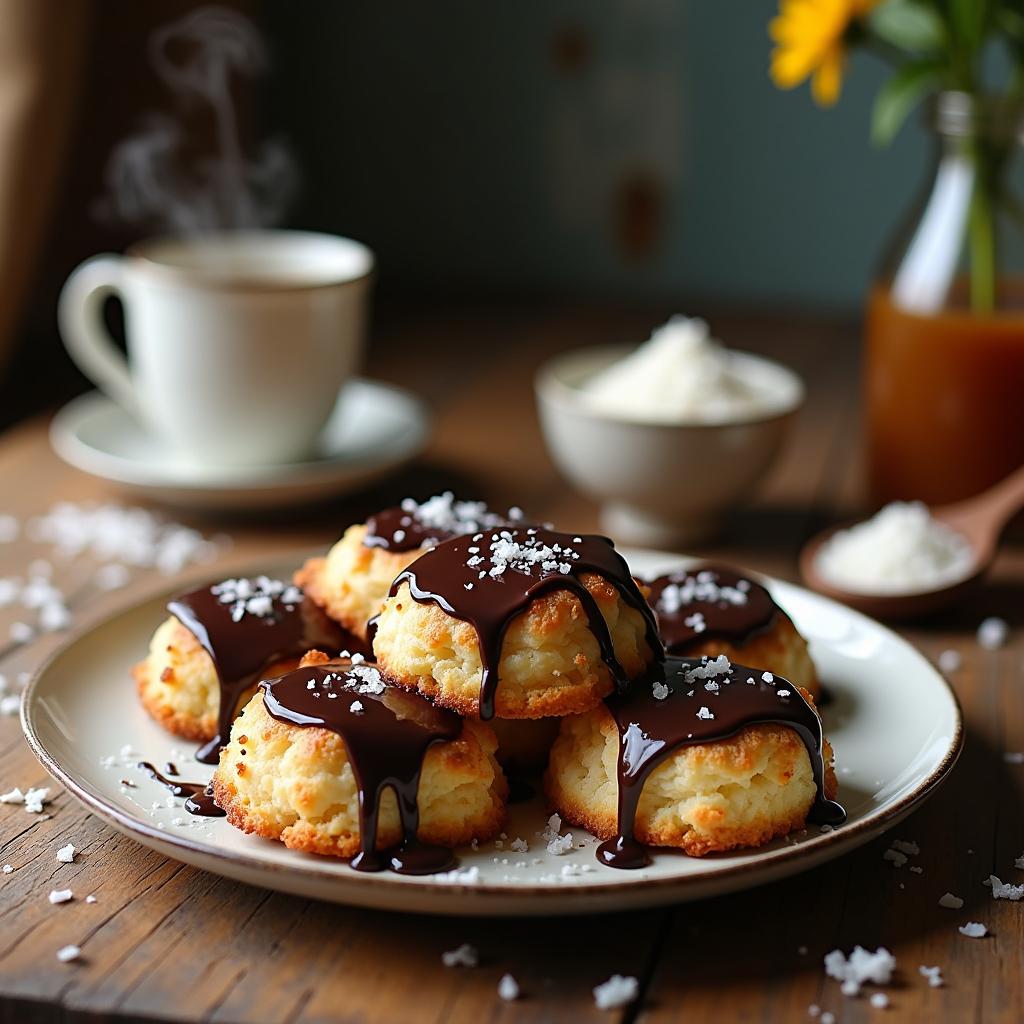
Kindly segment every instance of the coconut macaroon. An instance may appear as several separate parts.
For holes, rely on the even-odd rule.
[[[296,666],[304,652],[317,645],[338,652],[347,638],[295,585],[261,576],[250,579],[227,579],[175,597],[167,606],[171,614],[154,632],[147,657],[132,669],[138,694],[147,712],[169,731],[183,738],[212,744],[205,759],[213,761],[238,709],[252,696],[259,675],[280,673]]]
[[[383,865],[374,852],[403,847],[390,856],[393,866],[404,857],[407,870],[416,871],[416,850],[430,852],[427,843],[446,848],[493,837],[504,823],[508,783],[495,759],[496,739],[488,726],[434,707],[421,697],[388,685],[372,665],[355,662],[332,663],[314,651],[296,671],[264,683],[237,719],[212,781],[215,799],[235,827],[307,852],[356,859],[352,866],[373,869]],[[446,863],[435,860],[418,864],[421,870],[442,870]],[[397,799],[392,785],[397,779],[402,799]]]
[[[752,578],[728,567],[703,565],[696,568],[659,577],[647,583],[649,600],[656,613],[660,632],[667,651],[674,655],[696,658],[724,654],[730,659],[773,671],[817,696],[821,689],[806,641],[767,589]]]
[[[160,625],[152,637],[147,658],[132,669],[140,701],[150,716],[172,733],[187,740],[202,742],[212,740],[217,733],[221,696],[220,681],[212,658],[195,637],[177,618],[171,616]],[[232,716],[252,695],[256,687],[254,682],[239,694],[231,711]],[[296,665],[299,658],[291,658],[267,666],[269,672],[276,674]]]
[[[544,529],[529,527],[482,532],[448,541],[429,550],[397,577],[375,625],[372,648],[383,673],[400,686],[417,690],[442,706],[484,718],[532,719],[583,712],[642,672],[660,648],[652,613],[621,557],[607,538],[558,533]]]
[[[845,820],[845,812],[833,800],[837,787],[830,748],[809,695],[782,678],[733,664],[723,657],[711,660],[668,659],[663,669],[637,685],[633,691],[585,714],[564,719],[550,758],[544,787],[550,803],[567,821],[582,826],[605,841],[599,858],[614,867],[637,867],[646,862],[636,843],[679,849],[692,856],[760,845],[803,826],[809,818],[833,825]]]
[[[408,497],[400,505],[377,512],[364,523],[350,526],[324,558],[311,558],[295,574],[294,581],[336,621],[361,640],[365,640],[368,621],[379,612],[394,578],[426,550],[445,540],[522,521],[522,511],[513,507],[504,515],[490,511],[483,502],[457,500],[450,491],[419,503]]]

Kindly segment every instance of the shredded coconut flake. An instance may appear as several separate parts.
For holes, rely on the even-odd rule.
[[[67,864],[73,862],[76,853],[76,849],[73,845],[69,843],[57,851],[56,858],[58,862]]]
[[[476,967],[478,963],[478,952],[474,947],[468,944],[463,944],[453,950],[442,953],[442,961],[445,967]]]
[[[499,998],[507,1002],[515,1001],[520,996],[520,988],[518,984],[511,974],[506,974],[500,979],[497,990]]]
[[[69,944],[59,949],[56,954],[57,960],[62,963],[67,963],[76,960],[80,956],[81,950],[78,945]]]
[[[1001,648],[1006,642],[1008,636],[1009,628],[1005,620],[997,617],[989,617],[982,621],[978,628],[977,635],[977,643],[986,650],[995,650]]]
[[[49,894],[48,899],[51,904],[58,904],[70,901],[73,897],[73,893],[71,889],[66,889],[62,890],[52,890]]]
[[[920,975],[927,979],[928,985],[933,988],[942,987],[944,983],[941,971],[941,967],[921,965],[918,969]]]
[[[639,984],[637,978],[630,976],[623,976],[615,973],[608,980],[593,988],[594,1001],[597,1008],[603,1010],[619,1008],[627,1005],[635,1000],[639,991]]]
[[[749,583],[747,588],[724,586],[717,584],[718,575],[706,570],[695,574],[681,574],[672,576],[659,596],[656,607],[658,611],[671,615],[694,603],[703,603],[726,607],[732,605],[745,605],[748,601]],[[696,613],[683,621],[697,632],[703,632],[707,627],[702,613]]]
[[[840,950],[833,950],[824,957],[825,974],[841,982],[843,994],[856,995],[864,983],[883,985],[889,984],[896,965],[895,957],[882,946],[873,953],[857,945],[847,958]]]
[[[948,674],[955,672],[961,667],[962,661],[961,657],[958,651],[951,649],[946,649],[939,654],[937,662],[939,668],[943,673]]]
[[[959,910],[963,907],[964,903],[963,899],[949,892],[947,892],[939,898],[938,903],[941,907],[949,909]]]
[[[994,900],[1004,899],[1010,901],[1020,901],[1024,896],[1024,884],[1018,885],[1002,882],[996,875],[990,875],[989,880],[992,890],[992,895]]]
[[[959,927],[958,930],[963,936],[974,938],[980,938],[985,937],[988,933],[986,926],[978,922],[970,922]]]

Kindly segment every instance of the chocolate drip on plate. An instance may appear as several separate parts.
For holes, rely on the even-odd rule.
[[[174,778],[168,778],[149,762],[138,762],[135,767],[166,788],[175,796],[186,797],[185,809],[193,815],[209,817],[223,817],[226,813],[214,801],[212,787],[208,784],[186,782],[178,779],[176,770],[167,772]],[[167,764],[165,770],[175,768],[172,764]]]
[[[350,637],[294,586],[285,586],[272,597],[264,592],[282,586],[265,579],[234,581],[203,587],[175,598],[168,605],[168,610],[191,632],[213,660],[220,688],[217,734],[195,755],[201,763],[217,764],[221,746],[226,742],[240,699],[275,662],[296,658],[315,648],[334,655],[346,647]],[[241,593],[252,592],[267,599],[256,605],[262,614],[250,613],[244,606],[254,598],[241,598],[242,606],[230,597],[240,592],[234,583],[246,584]]]
[[[393,597],[405,582],[414,601],[434,603],[450,615],[471,624],[477,633],[482,667],[479,702],[479,716],[486,721],[494,716],[499,663],[504,636],[511,622],[536,599],[556,590],[566,590],[578,598],[587,616],[589,627],[599,644],[603,661],[612,674],[620,691],[628,686],[630,679],[616,658],[609,628],[581,577],[595,573],[615,587],[624,602],[644,615],[648,643],[656,659],[663,651],[653,612],[636,585],[625,562],[608,538],[592,535],[577,536],[541,528],[527,527],[506,530],[493,530],[454,539],[429,550],[395,578],[390,593]],[[375,629],[375,619],[370,622],[370,639]]]
[[[634,839],[635,818],[644,785],[655,769],[667,758],[684,747],[728,739],[751,725],[774,724],[793,728],[807,748],[817,792],[807,820],[836,826],[847,819],[843,807],[826,796],[822,725],[819,717],[795,685],[780,677],[735,664],[716,674],[716,661],[685,659],[671,656],[634,683],[628,692],[610,697],[606,703],[619,732],[617,836],[598,847],[598,860],[614,868],[639,868],[650,862],[645,848]]]
[[[457,865],[451,850],[418,842],[417,835],[419,824],[418,795],[423,759],[432,743],[455,740],[461,733],[462,721],[456,714],[436,707],[423,697],[383,683],[377,669],[368,665],[353,666],[329,665],[295,670],[275,679],[262,681],[266,711],[274,718],[294,726],[328,728],[343,739],[358,786],[361,852],[350,863],[355,870],[378,871],[388,867],[401,874],[428,874],[449,870]],[[380,801],[387,788],[392,788],[397,801],[403,839],[396,848],[386,851],[377,850]]]
[[[649,581],[650,603],[655,610],[660,631],[666,649],[670,654],[681,655],[707,640],[721,640],[740,648],[755,636],[770,629],[781,612],[766,588],[731,568],[714,565],[702,565],[692,569],[675,572]]]

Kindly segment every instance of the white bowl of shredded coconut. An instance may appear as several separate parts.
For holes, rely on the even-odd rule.
[[[553,461],[575,488],[602,503],[602,527],[621,540],[652,545],[696,542],[719,531],[726,511],[749,501],[782,447],[789,423],[804,399],[801,378],[784,366],[755,355],[728,350],[712,339],[704,322],[675,317],[638,348],[604,347],[570,351],[548,362],[537,374],[536,393],[542,430]]]

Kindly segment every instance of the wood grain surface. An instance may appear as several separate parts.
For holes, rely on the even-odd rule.
[[[586,919],[440,919],[349,909],[261,891],[169,861],[107,828],[61,791],[41,816],[0,804],[0,860],[15,870],[0,877],[0,1021],[435,1022],[525,1021],[784,1022],[808,1020],[812,1004],[844,1021],[1020,1022],[1024,1017],[1024,903],[996,902],[981,883],[990,873],[1021,882],[1012,862],[1024,852],[1024,766],[1005,762],[1003,752],[1024,750],[1024,549],[1007,544],[984,591],[967,607],[906,633],[931,658],[948,648],[960,652],[963,666],[950,676],[966,715],[968,745],[949,783],[893,834],[920,843],[919,874],[881,859],[891,837],[801,876],[742,894],[655,911]],[[369,355],[369,373],[415,388],[437,411],[437,433],[424,459],[381,488],[320,510],[300,510],[262,522],[196,523],[232,537],[231,559],[331,542],[347,524],[402,495],[448,487],[501,504],[514,503],[572,529],[593,529],[596,510],[561,483],[544,451],[533,409],[531,374],[545,355],[573,345],[635,340],[668,310],[529,308],[410,312],[381,326]],[[731,344],[784,359],[808,379],[809,400],[783,458],[755,505],[733,516],[724,540],[702,552],[793,579],[798,545],[814,530],[860,507],[857,345],[854,331],[825,321],[722,317],[712,323]],[[28,519],[59,501],[120,500],[105,486],[63,466],[48,450],[44,421],[26,423],[0,438],[0,512]],[[887,1011],[843,996],[821,968],[826,951],[887,946],[899,961]],[[0,789],[54,784],[28,752],[15,717],[0,718]],[[642,991],[635,1005],[615,1011],[596,1010],[591,989],[614,973],[636,975]],[[0,576],[23,574],[30,559],[50,556],[46,547],[23,541],[0,545]],[[1011,641],[999,651],[982,651],[975,639],[977,624],[992,613],[1009,620]],[[10,680],[33,667],[60,638],[50,637],[4,658],[0,668]],[[81,624],[153,583],[142,573],[126,589],[75,610]],[[481,963],[474,969],[443,968],[440,954],[466,941],[479,948]],[[63,885],[98,899],[52,906],[46,894]],[[522,999],[504,1004],[496,986],[506,971],[520,982]],[[969,919],[984,922],[992,934],[983,940],[964,938],[956,927]],[[83,947],[79,961],[60,965],[55,950],[71,942]],[[945,987],[929,988],[918,966],[941,966]],[[81,851],[71,865],[57,864],[55,851],[69,841]],[[948,890],[965,898],[962,911],[945,910],[937,901]],[[0,637],[17,614],[0,610]]]

